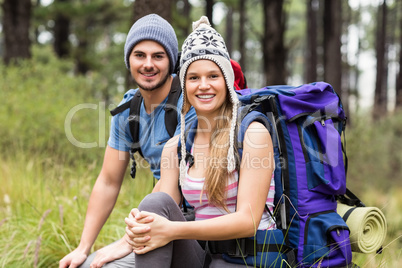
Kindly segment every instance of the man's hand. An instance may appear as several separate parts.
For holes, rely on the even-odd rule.
[[[126,256],[132,252],[132,247],[127,243],[125,238],[124,237],[115,243],[109,245],[97,251],[95,257],[90,266],[90,268],[99,268],[103,266],[103,265],[107,263]]]
[[[59,268],[75,268],[81,265],[86,259],[88,255],[83,251],[77,248],[78,249],[76,249],[64,257],[59,263]]]

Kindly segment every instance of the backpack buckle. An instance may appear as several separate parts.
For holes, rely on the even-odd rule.
[[[230,257],[244,258],[248,256],[246,248],[246,241],[245,237],[240,239],[233,239],[221,241],[207,241],[206,248],[206,250],[212,254],[226,254]]]
[[[244,238],[240,238],[242,239],[234,239],[233,242],[232,246],[229,250],[228,248],[227,255],[230,257],[245,258],[248,256],[246,248],[246,239]]]

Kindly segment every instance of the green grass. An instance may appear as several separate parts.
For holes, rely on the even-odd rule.
[[[14,156],[0,159],[0,267],[56,267],[59,260],[78,245],[83,225],[88,199],[94,182],[100,167],[100,163],[95,162],[75,167],[69,167],[40,156],[33,156],[29,157],[21,152],[17,152]],[[363,267],[397,267],[401,266],[402,230],[402,189],[394,189],[387,194],[373,189],[360,196],[368,205],[380,207],[387,218],[388,226],[388,234],[384,247],[384,251],[381,255],[354,254],[354,262]],[[121,237],[124,233],[124,220],[131,208],[136,206],[145,195],[152,190],[152,180],[149,172],[140,170],[135,181],[126,176],[116,207],[97,240],[93,250],[103,247]]]
[[[59,260],[78,245],[84,221],[88,199],[94,182],[100,167],[96,162],[76,168],[64,166],[36,155],[28,160],[26,155],[17,152],[17,155],[6,159],[1,159],[0,172],[0,181],[1,185],[0,196],[0,267],[56,267]],[[116,207],[96,243],[94,250],[113,242],[124,235],[124,219],[128,214],[131,208],[135,207],[144,196],[152,190],[152,180],[149,172],[140,170],[135,181],[126,176]]]
[[[56,267],[59,260],[78,245],[83,225],[88,199],[93,185],[100,169],[103,151],[101,147],[98,151],[99,158],[92,162],[83,162],[79,165],[75,166],[66,165],[48,156],[38,155],[28,155],[21,151],[16,150],[14,154],[0,158],[0,267]],[[397,267],[401,266],[402,230],[402,188],[393,188],[386,192],[372,188],[359,195],[366,205],[379,207],[385,214],[388,224],[388,234],[384,247],[384,251],[381,255],[354,254],[354,262],[363,267]],[[116,207],[97,240],[93,250],[103,247],[121,237],[124,233],[124,219],[132,207],[136,206],[145,195],[152,190],[152,181],[150,172],[141,169],[134,181],[127,174]]]

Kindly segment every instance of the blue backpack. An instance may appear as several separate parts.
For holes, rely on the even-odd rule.
[[[317,82],[296,87],[286,86],[271,86],[259,89],[246,89],[238,91],[242,107],[240,111],[240,123],[238,131],[238,149],[240,158],[245,131],[252,122],[258,121],[264,124],[270,132],[274,148],[275,169],[274,173],[275,187],[274,215],[277,226],[276,230],[258,231],[254,237],[224,241],[207,241],[207,250],[213,254],[222,253],[225,261],[259,267],[357,267],[352,261],[352,253],[349,237],[350,231],[344,220],[336,213],[337,197],[346,195],[346,177],[347,159],[344,153],[341,135],[345,128],[346,118],[340,99],[329,83]],[[190,151],[193,137],[186,137],[186,149]],[[187,154],[186,161],[191,158]]]

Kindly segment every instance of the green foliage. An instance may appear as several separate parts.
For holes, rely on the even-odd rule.
[[[401,266],[402,254],[402,217],[400,213],[402,209],[402,127],[400,123],[402,119],[402,113],[398,112],[393,115],[376,122],[370,121],[369,116],[365,116],[361,115],[353,118],[353,126],[348,126],[346,132],[347,145],[346,147],[349,163],[347,182],[349,188],[368,206],[372,206],[380,208],[383,212],[387,221],[387,237],[383,246],[384,249],[382,254],[362,254],[354,253],[354,261],[362,267],[397,267]]]
[[[402,113],[397,113],[392,116],[385,118],[378,122],[374,122],[370,121],[367,115],[354,118],[353,123],[353,127],[347,127],[346,132],[347,144],[346,148],[349,161],[348,180],[348,184],[353,186],[358,191],[363,192],[370,188],[374,187],[386,191],[393,187],[402,187],[402,126],[400,123],[402,119]]]
[[[103,98],[107,100],[117,92],[117,86],[124,84],[126,73],[123,57],[123,48],[126,35],[132,24],[132,9],[127,6],[127,2],[115,0],[109,1],[98,0],[86,1],[73,0],[69,1],[54,1],[50,4],[46,6],[37,5],[33,10],[33,28],[38,30],[39,35],[43,34],[51,37],[45,40],[38,38],[37,42],[49,44],[52,42],[52,35],[56,29],[55,19],[57,15],[61,15],[69,21],[69,44],[66,44],[69,48],[68,58],[75,61],[70,70],[77,70],[78,63],[88,68],[88,72],[96,72],[102,74],[96,78],[100,80],[98,86],[97,93]]]
[[[74,162],[77,158],[77,153],[81,156],[96,159],[102,148],[80,149],[70,141],[78,140],[85,143],[94,142],[98,144],[105,144],[105,140],[96,140],[101,130],[106,132],[106,119],[110,119],[105,115],[102,100],[93,97],[93,92],[100,87],[95,83],[99,80],[96,73],[89,77],[73,76],[70,71],[72,63],[67,61],[59,61],[48,51],[41,50],[34,50],[34,60],[24,61],[17,65],[6,67],[0,64],[0,83],[2,87],[2,99],[6,101],[0,106],[0,146],[4,155],[13,154],[16,150],[21,151],[29,155],[37,153],[58,157],[60,161]],[[88,106],[94,106],[90,109],[84,108]],[[68,136],[70,129],[72,135]]]

